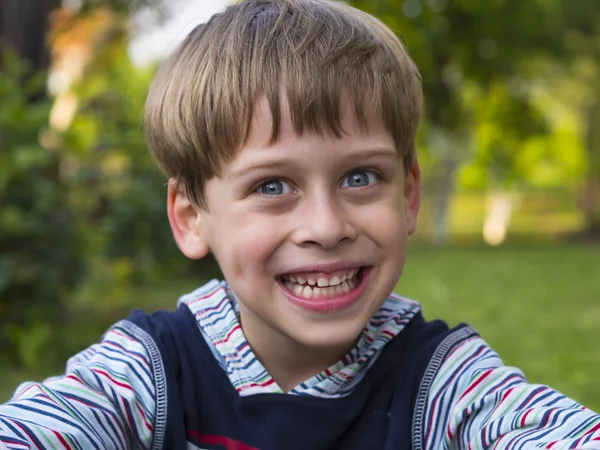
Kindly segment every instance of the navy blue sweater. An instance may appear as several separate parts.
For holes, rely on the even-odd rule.
[[[199,330],[195,319],[187,307],[182,306],[175,312],[161,312],[149,316],[140,311],[134,312],[129,319],[148,333],[159,348],[165,370],[167,395],[167,424],[164,445],[166,449],[198,448],[205,449],[317,450],[322,449],[412,449],[414,441],[421,441],[422,413],[430,382],[445,355],[457,344],[476,332],[463,325],[451,330],[442,321],[426,322],[419,313],[384,349],[355,389],[345,397],[331,399],[274,393],[240,396],[231,384]]]

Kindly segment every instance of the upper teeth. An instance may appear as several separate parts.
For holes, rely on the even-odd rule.
[[[358,270],[359,269],[354,269],[338,276],[337,274],[328,280],[327,278],[323,277],[311,277],[295,276],[291,275],[287,276],[284,276],[284,278],[294,283],[297,283],[302,285],[308,283],[308,285],[313,286],[317,285],[319,287],[337,286],[344,282],[344,281],[349,280],[355,276]]]

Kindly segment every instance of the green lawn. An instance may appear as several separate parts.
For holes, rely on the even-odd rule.
[[[506,364],[520,367],[531,382],[547,384],[600,412],[600,291],[600,247],[587,244],[574,245],[482,247],[440,249],[415,247],[410,250],[406,269],[396,291],[404,295],[422,301],[426,318],[443,318],[451,324],[466,322],[475,327],[486,340],[500,355]]]
[[[531,382],[549,384],[600,412],[600,247],[587,244],[553,245],[509,245],[497,248],[479,246],[436,249],[419,245],[411,246],[406,268],[397,291],[406,296],[422,301],[426,318],[443,318],[451,324],[467,322],[474,326],[497,351],[506,363],[522,368]],[[177,295],[193,287],[193,281],[186,281],[176,285],[141,290],[135,298],[144,300],[143,304],[135,305],[147,310],[161,308],[173,308]],[[28,377],[39,377],[46,374],[31,375],[3,367],[0,376],[0,399],[7,398],[18,382]],[[89,343],[82,342],[82,348]]]

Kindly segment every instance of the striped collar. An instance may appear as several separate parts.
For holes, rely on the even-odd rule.
[[[186,305],[194,315],[200,330],[211,350],[237,391],[243,396],[262,393],[282,393],[282,391],[255,356],[246,339],[238,319],[239,309],[235,296],[226,282],[214,280],[179,299],[178,305]],[[367,324],[356,346],[341,360],[324,371],[295,387],[289,394],[315,396],[327,398],[341,397],[351,392],[374,362],[386,344],[392,340],[420,310],[420,305],[414,301],[392,294]]]

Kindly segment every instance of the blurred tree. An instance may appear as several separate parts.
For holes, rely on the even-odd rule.
[[[8,358],[32,369],[38,368],[55,354],[57,335],[53,331],[62,320],[61,309],[63,301],[80,279],[82,258],[78,248],[79,241],[72,212],[67,203],[67,192],[59,177],[59,155],[44,148],[41,143],[49,137],[47,126],[50,102],[41,98],[31,103],[32,96],[44,91],[44,76],[30,76],[18,56],[8,51],[3,56],[0,72],[0,337],[1,357]]]
[[[48,114],[50,103],[47,99],[44,72],[50,63],[46,38],[50,14],[58,2],[53,0],[25,1],[0,0],[0,334],[0,348],[4,349],[1,356],[35,369],[44,363],[37,356],[42,348],[52,348],[53,338],[52,328],[60,319],[60,305],[65,294],[78,282],[80,260],[76,251],[77,239],[71,215],[66,207],[66,192],[59,180],[59,156],[43,148],[41,142],[47,134]]]
[[[151,164],[136,164],[148,158],[144,150],[140,121],[145,93],[151,73],[141,74],[132,67],[125,55],[127,13],[100,7],[81,11],[51,10],[54,2],[0,0],[0,14],[2,46],[0,64],[0,358],[34,370],[51,365],[77,350],[63,335],[65,321],[85,323],[91,306],[85,302],[93,293],[93,302],[106,295],[103,307],[110,308],[127,294],[133,274],[139,276],[149,270],[149,264],[136,266],[137,261],[123,257],[132,253],[129,242],[140,233],[135,228],[144,227],[152,232],[166,227],[156,227],[158,211],[143,205],[162,203],[162,196],[146,192],[145,186],[151,185],[155,192],[161,189],[162,181]],[[45,70],[51,62],[49,83],[66,102],[51,102],[47,95]],[[82,95],[83,101],[70,105],[81,113],[75,123],[69,113],[69,94]],[[159,239],[147,234],[138,237],[152,248],[170,248]],[[52,16],[54,28],[52,36],[52,58],[48,58],[47,23]],[[48,123],[67,116],[66,127],[52,130]],[[112,245],[109,237],[114,235],[121,240]],[[69,65],[76,72],[60,71]],[[116,199],[120,194],[127,200],[121,202]],[[101,134],[93,133],[99,124]],[[145,175],[152,180],[143,184]],[[124,215],[129,221],[118,221]]]
[[[487,209],[483,230],[485,240],[496,245],[502,243],[507,235],[512,213],[520,193],[532,189],[566,189],[573,193],[585,170],[585,158],[575,114],[557,101],[556,91],[534,80],[525,87],[512,86],[502,82],[495,83],[484,98],[476,85],[466,90],[465,97],[470,97],[470,105],[477,118],[473,133],[472,157],[463,164],[459,173],[459,184],[465,188],[487,191],[488,195]]]
[[[56,19],[52,41],[53,55],[52,76],[62,81],[57,91],[52,117],[63,132],[60,145],[64,168],[63,180],[69,187],[70,199],[78,214],[78,221],[88,238],[91,272],[72,302],[81,305],[93,305],[99,297],[103,298],[102,307],[106,309],[117,307],[131,295],[129,288],[133,283],[144,283],[184,275],[191,265],[183,258],[174,243],[165,212],[166,191],[164,179],[147,151],[142,127],[143,107],[155,67],[139,68],[134,66],[128,56],[128,14],[103,6],[98,6],[84,12],[63,11]],[[214,262],[207,260],[194,266],[204,279],[218,272]]]
[[[164,18],[167,13],[167,2],[163,0],[79,0],[76,2],[79,6],[79,10],[83,12],[92,11],[99,7],[103,8],[107,8],[115,12],[126,16],[136,12],[141,9],[150,8],[159,13],[159,16]]]
[[[433,215],[435,242],[444,242],[447,234],[447,206],[453,186],[454,172],[463,163],[473,158],[473,144],[472,133],[480,119],[475,102],[464,96],[467,91],[484,99],[489,98],[498,85],[509,87],[505,114],[518,114],[503,120],[504,130],[494,145],[487,147],[486,152],[497,154],[485,160],[496,170],[510,176],[518,174],[506,172],[509,166],[516,167],[508,156],[516,154],[518,142],[524,136],[517,117],[529,115],[529,91],[519,91],[519,86],[527,86],[526,82],[541,75],[534,62],[549,58],[564,58],[566,54],[565,42],[555,37],[565,30],[564,12],[574,1],[552,1],[495,0],[483,2],[476,0],[353,0],[352,4],[376,15],[399,33],[421,70],[426,100],[426,134],[422,137],[424,146],[435,156],[435,162],[430,171],[437,213]],[[580,4],[589,4],[581,0],[574,0]],[[533,129],[524,134],[534,133]]]
[[[59,5],[60,0],[0,0],[0,49],[11,48],[21,58],[26,61],[29,67],[30,73],[36,73],[47,68],[49,63],[49,53],[46,38],[49,27],[49,18],[52,10]]]
[[[586,233],[591,236],[600,237],[600,231],[600,11],[598,7],[582,0],[578,0],[570,3],[565,9],[563,18],[566,30],[564,42],[569,51],[568,56],[569,68],[566,74],[567,80],[576,83],[576,89],[570,89],[571,94],[575,90],[575,97],[569,97],[568,101],[577,101],[588,162],[588,168],[584,181],[583,192],[581,204],[586,220]]]

